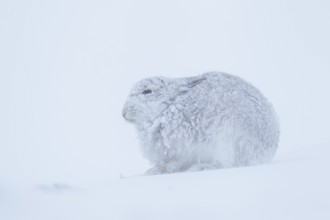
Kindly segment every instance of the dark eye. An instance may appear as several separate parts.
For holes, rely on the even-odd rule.
[[[141,93],[144,94],[148,94],[152,93],[152,91],[148,89],[149,90],[145,90]]]

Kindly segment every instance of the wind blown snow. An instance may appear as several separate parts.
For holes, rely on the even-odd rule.
[[[321,219],[330,220],[329,166],[330,150],[329,126],[330,122],[329,84],[330,80],[330,1],[322,0],[309,1],[207,0],[200,1],[182,0],[153,1],[149,0],[98,0],[94,1],[80,0],[0,0],[0,220],[111,219],[117,220],[142,219]],[[181,173],[147,177],[121,178],[141,174],[152,165],[142,158],[134,128],[122,118],[122,109],[131,86],[139,80],[157,75],[168,78],[189,77],[214,70],[233,73],[246,80],[257,88],[270,100],[280,118],[281,134],[279,146],[272,163],[265,165],[190,173]]]

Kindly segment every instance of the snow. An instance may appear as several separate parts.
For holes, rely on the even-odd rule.
[[[43,1],[1,0],[0,5],[0,220],[78,219],[243,219],[329,219],[329,156],[330,105],[329,101],[330,61],[330,2],[323,0],[308,1],[210,0],[201,1],[183,0],[154,1],[114,0],[55,0]],[[135,129],[122,118],[122,109],[126,98],[133,84],[146,77],[161,76],[172,78],[197,75],[209,71],[222,71],[235,74],[257,87],[272,103],[279,116],[281,128],[280,144],[273,163],[262,166],[146,177],[118,178],[121,176],[133,176],[141,174],[150,167],[139,150]]]
[[[51,185],[47,188],[38,186],[10,187],[10,191],[5,197],[1,197],[1,206],[0,219],[24,219],[28,220],[57,219],[147,219],[268,219],[328,219],[330,215],[329,205],[330,191],[330,178],[328,174],[328,168],[330,164],[330,145],[323,145],[306,148],[277,156],[273,163],[268,165],[240,168],[225,169],[221,170],[148,176],[140,176],[111,179],[69,187],[64,185]]]

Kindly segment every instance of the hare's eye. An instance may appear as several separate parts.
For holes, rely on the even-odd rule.
[[[149,90],[145,90],[141,93],[144,94],[148,94],[152,93],[152,91],[148,89]]]

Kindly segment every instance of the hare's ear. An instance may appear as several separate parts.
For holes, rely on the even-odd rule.
[[[201,76],[197,77],[195,77],[183,78],[181,79],[179,85],[180,83],[180,89],[183,90],[189,90],[199,85],[205,81],[206,79],[205,77]]]
[[[203,78],[202,76],[200,77],[196,77],[182,78],[178,80],[179,88],[178,90],[179,94],[177,95],[183,95],[190,91],[192,91],[194,87],[198,86],[206,80],[204,76]]]
[[[157,78],[163,86],[164,84],[165,86],[165,78],[163,77],[157,77]]]
[[[164,77],[157,77],[156,79],[160,85],[164,87],[167,86],[168,82],[168,79]]]
[[[185,87],[190,89],[191,88],[192,88],[200,84],[204,81],[207,80],[203,77],[194,78],[196,77],[192,78],[188,78],[187,81],[187,82],[185,86]]]

